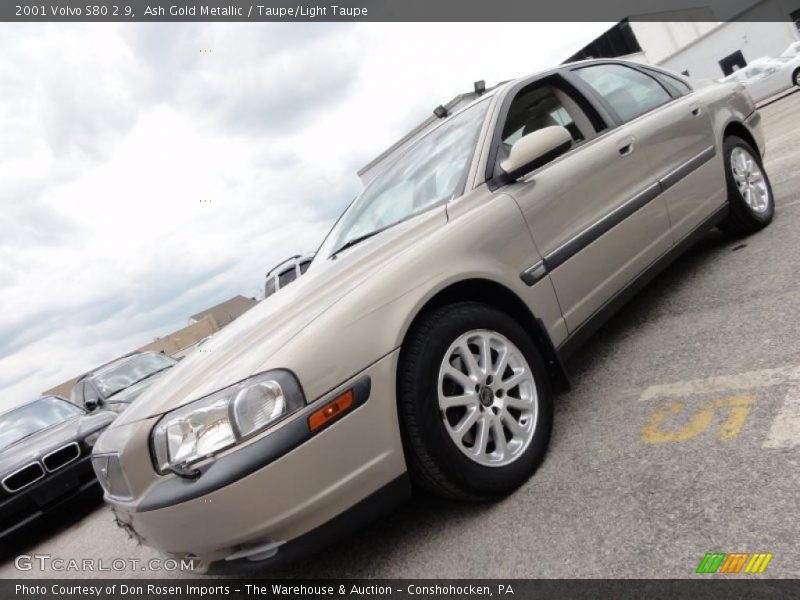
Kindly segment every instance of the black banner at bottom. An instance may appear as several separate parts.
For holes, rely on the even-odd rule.
[[[305,600],[325,598],[340,599],[382,598],[395,600],[434,599],[475,600],[489,598],[518,599],[552,598],[599,599],[609,598],[620,599],[634,598],[663,599],[689,598],[699,600],[724,598],[728,600],[735,599],[800,598],[800,580],[735,579],[731,578],[708,579],[684,580],[536,580],[526,579],[452,580],[409,579],[361,580],[176,580],[112,580],[108,579],[16,580],[0,580],[0,597],[4,600],[30,598],[52,600],[65,600],[98,598],[104,600],[162,600],[166,598],[185,598],[209,600],[257,600],[262,599]]]

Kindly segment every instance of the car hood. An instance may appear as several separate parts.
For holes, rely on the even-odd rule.
[[[79,441],[92,433],[106,428],[114,419],[116,414],[104,411],[99,411],[90,415],[74,418],[39,432],[15,444],[0,451],[0,476],[4,476],[35,460],[39,460],[45,455],[73,441]]]
[[[343,252],[333,260],[320,256],[303,276],[264,300],[218,332],[202,346],[202,351],[193,351],[144,392],[112,425],[117,427],[159,415],[267,370],[288,367],[270,362],[271,356],[320,316],[414,244],[415,240],[447,222],[446,210],[442,206],[397,225]]]

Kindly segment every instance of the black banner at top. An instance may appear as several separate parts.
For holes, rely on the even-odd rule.
[[[40,0],[3,0],[0,4],[0,22],[191,22],[195,21],[216,22],[534,22],[567,21],[619,21],[625,19],[644,21],[788,21],[800,7],[800,0],[687,0],[256,0]]]

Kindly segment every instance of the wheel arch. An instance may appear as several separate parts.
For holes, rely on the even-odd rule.
[[[735,136],[744,140],[749,144],[761,155],[762,151],[753,135],[743,123],[734,120],[729,122],[724,129],[722,138],[723,140],[731,136]]]
[[[450,284],[437,292],[422,305],[412,319],[404,334],[401,349],[401,361],[403,357],[403,347],[409,334],[422,317],[431,311],[450,304],[467,301],[480,302],[501,310],[517,320],[528,332],[541,353],[547,367],[550,381],[556,391],[569,391],[570,385],[566,370],[541,319],[537,318],[522,299],[510,289],[495,281],[479,278],[472,278],[458,281]]]

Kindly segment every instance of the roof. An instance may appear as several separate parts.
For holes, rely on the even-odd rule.
[[[248,298],[241,295],[237,295],[223,302],[203,311],[191,316],[189,321],[198,321],[202,319],[207,315],[211,315],[219,327],[223,327],[243,314],[258,303],[254,298]]]

